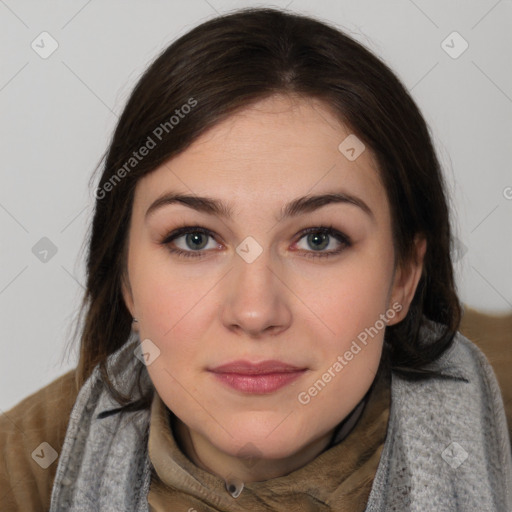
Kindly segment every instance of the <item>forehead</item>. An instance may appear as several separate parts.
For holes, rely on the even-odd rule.
[[[341,189],[360,197],[377,212],[387,209],[386,195],[381,182],[377,165],[371,150],[367,147],[357,156],[362,147],[349,128],[338,119],[324,102],[311,98],[275,95],[239,111],[211,128],[197,139],[185,150],[139,181],[136,192],[136,204],[141,208],[169,189],[183,193],[214,196],[224,201],[250,203],[253,199],[263,208],[285,203],[301,195],[318,194]],[[352,146],[358,152],[345,152]]]

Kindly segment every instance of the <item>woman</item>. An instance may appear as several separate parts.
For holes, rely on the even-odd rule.
[[[462,312],[455,288],[450,253],[451,234],[445,186],[427,127],[417,107],[395,75],[365,48],[336,29],[315,20],[270,9],[248,9],[208,21],[183,36],[160,55],[139,80],[118,123],[96,191],[96,206],[89,246],[83,330],[72,412],[60,422],[67,425],[51,487],[51,511],[120,510],[173,510],[206,511],[271,510],[371,511],[400,510],[509,510],[511,506],[511,452],[499,388],[487,360],[473,344],[457,332]],[[45,445],[33,457],[46,458]]]

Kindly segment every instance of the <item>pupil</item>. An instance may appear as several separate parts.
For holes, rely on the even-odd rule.
[[[324,234],[320,234],[316,233],[318,234],[312,234],[308,236],[308,241],[309,243],[313,242],[312,245],[315,249],[321,249],[325,248],[328,244],[329,243],[324,243],[328,240],[328,235]],[[321,245],[317,245],[317,242],[320,242]]]
[[[203,240],[203,242],[202,246],[201,243],[201,239],[204,235],[203,233],[195,232],[196,233],[188,234],[187,237],[187,243],[190,242],[192,243],[188,246],[190,246],[197,249],[202,249],[206,244]],[[196,242],[200,242],[197,245]]]

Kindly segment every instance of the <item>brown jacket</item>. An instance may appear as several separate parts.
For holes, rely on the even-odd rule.
[[[58,460],[53,461],[46,469],[43,468],[50,459],[52,451],[43,443],[47,443],[59,454],[65,437],[68,420],[78,392],[75,382],[75,371],[71,370],[48,385],[24,399],[0,417],[0,448],[2,455],[0,459],[0,500],[2,511],[45,511],[49,509],[52,487]],[[460,331],[478,346],[484,353],[492,364],[502,391],[509,428],[512,434],[512,373],[509,369],[512,363],[512,314],[505,316],[490,316],[468,309],[463,319]]]
[[[48,443],[55,451],[59,452],[64,440],[70,413],[75,401],[78,391],[75,381],[75,371],[71,370],[48,385],[24,399],[0,417],[0,450],[2,455],[0,459],[0,507],[3,512],[20,511],[49,511],[52,486],[57,466],[57,460],[44,469],[37,461],[45,462],[49,454],[45,446],[38,448],[43,442]]]

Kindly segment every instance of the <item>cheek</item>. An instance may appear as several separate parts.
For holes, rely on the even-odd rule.
[[[197,373],[201,366],[205,323],[209,317],[207,313],[207,300],[200,300],[204,293],[204,282],[187,280],[175,275],[171,278],[165,276],[165,271],[152,270],[145,273],[144,279],[140,280],[136,291],[142,316],[140,328],[140,339],[150,339],[160,350],[159,356],[148,368],[149,375],[160,395],[168,406],[175,411],[190,410],[190,396],[202,395],[197,389]]]
[[[187,338],[193,333],[187,331],[206,314],[207,301],[205,297],[213,284],[207,276],[193,277],[184,273],[168,259],[164,251],[153,251],[134,253],[131,277],[131,283],[138,310],[141,318],[141,335],[163,341],[172,338]]]
[[[334,287],[329,280],[330,292],[323,295],[315,304],[316,311],[329,331],[319,326],[328,335],[316,336],[310,325],[303,325],[311,340],[317,340],[314,346],[317,363],[314,374],[297,393],[303,393],[297,397],[300,403],[305,405],[308,414],[314,417],[322,418],[327,422],[333,418],[332,411],[347,414],[358,402],[368,389],[376,374],[379,365],[387,321],[394,319],[394,310],[387,306],[387,294],[391,275],[381,266],[368,267],[361,259],[349,267],[348,265],[333,278],[337,279],[338,285]]]
[[[327,334],[332,340],[334,347],[328,347],[337,349],[353,339],[366,328],[373,326],[380,316],[386,312],[388,295],[392,276],[392,254],[385,255],[383,251],[374,251],[362,251],[347,258],[339,266],[332,266],[332,270],[328,272],[323,269],[319,269],[316,276],[308,276],[307,280],[297,278],[296,283],[296,292],[310,310],[315,313],[316,320],[312,324]]]

